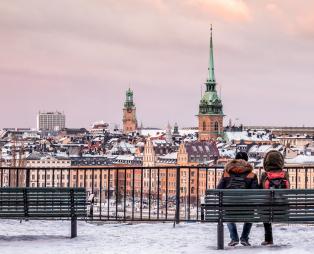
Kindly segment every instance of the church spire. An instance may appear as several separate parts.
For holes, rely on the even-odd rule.
[[[133,100],[133,92],[130,87],[129,88],[126,92],[126,99],[124,105],[127,108],[131,108],[135,106]]]
[[[212,31],[212,26],[211,24],[210,31],[210,47],[209,58],[208,75],[208,82],[213,83],[215,83],[215,79],[214,66],[214,61],[213,48]]]

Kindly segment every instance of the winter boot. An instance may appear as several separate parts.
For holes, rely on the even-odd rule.
[[[241,242],[242,245],[245,246],[251,246],[251,245],[248,240],[246,240],[242,239]]]
[[[273,245],[273,241],[272,240],[268,241],[267,242],[266,240],[262,242],[261,245],[265,246],[269,245]]]
[[[239,241],[231,240],[228,244],[228,246],[235,246],[239,244]]]

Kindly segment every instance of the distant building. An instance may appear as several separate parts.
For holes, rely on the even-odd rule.
[[[223,118],[224,116],[223,111],[223,107],[222,102],[217,93],[216,88],[216,83],[214,69],[213,45],[212,38],[212,33],[211,31],[210,44],[210,51],[208,73],[208,77],[205,83],[206,87],[206,90],[200,102],[199,108],[198,119],[199,123],[198,126],[199,132],[198,137],[199,141],[204,141],[215,140],[219,137],[223,137],[224,134],[223,129]]]
[[[173,142],[171,128],[170,124],[169,122],[166,128],[166,139],[167,143],[172,143]]]
[[[288,147],[292,146],[301,147],[307,146],[311,144],[313,140],[313,137],[302,135],[304,136],[297,135],[293,135],[295,136],[289,135],[291,136],[281,136],[276,138],[279,140],[279,143]]]
[[[138,127],[136,115],[136,109],[135,105],[133,101],[133,91],[129,88],[126,93],[126,100],[124,104],[123,113],[123,132],[126,134],[136,131]]]
[[[30,169],[30,187],[51,187],[53,186],[62,187],[66,186],[64,178],[65,178],[64,172],[62,177],[63,181],[63,185],[60,184],[61,180],[61,168],[67,168],[71,166],[71,161],[65,158],[61,159],[50,157],[43,156],[39,154],[34,153],[27,158],[27,162],[26,166],[29,168],[45,168],[45,170],[40,170]],[[68,175],[69,173],[67,170],[66,174]],[[68,177],[65,179],[69,179]]]
[[[174,126],[173,134],[175,135],[179,135],[179,128],[177,122],[176,122]]]
[[[156,157],[154,147],[150,137],[148,137],[146,141],[146,143],[144,147],[143,158],[143,166],[146,167],[151,167],[156,166]]]
[[[178,165],[185,166],[195,166],[205,164],[215,164],[215,163],[219,157],[219,151],[215,143],[216,142],[204,141],[193,141],[195,142],[183,143],[179,146],[179,148],[177,157],[177,161]]]
[[[43,131],[58,131],[65,128],[65,114],[57,111],[55,112],[39,112],[37,116],[37,129]]]
[[[76,137],[82,137],[87,135],[89,131],[84,128],[64,128],[58,133],[59,135],[59,136]]]
[[[91,135],[94,136],[103,136],[109,131],[108,126],[109,128],[109,125],[103,121],[98,122],[94,123],[91,129],[90,130]]]
[[[83,156],[75,157],[75,156],[70,158],[71,160],[71,166],[75,167],[92,166],[105,166],[112,165],[112,164],[111,160],[103,156],[87,156],[81,157]]]

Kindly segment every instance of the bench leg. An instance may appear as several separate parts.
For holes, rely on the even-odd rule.
[[[219,222],[217,226],[217,249],[220,250],[224,249],[224,227],[222,222]]]
[[[77,217],[75,216],[74,215],[71,219],[71,238],[73,238],[77,237]]]
[[[204,208],[201,207],[201,221],[204,221],[204,216],[205,218],[204,213]]]

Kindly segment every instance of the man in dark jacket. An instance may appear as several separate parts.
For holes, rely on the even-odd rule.
[[[235,159],[226,164],[224,172],[222,177],[216,189],[258,189],[258,182],[256,174],[253,171],[253,167],[247,162],[248,158],[247,154],[243,152],[238,152]],[[231,242],[227,245],[232,246],[236,246],[239,242],[239,238],[236,225],[235,223],[229,223],[227,224],[230,234]],[[240,238],[241,244],[245,246],[250,246],[249,239],[249,235],[252,227],[252,223],[244,223],[242,234]]]
[[[265,172],[261,175],[260,182],[260,188],[265,189],[270,189],[274,188],[275,189],[279,188],[288,189],[290,184],[289,183],[289,177],[287,172],[283,171],[284,163],[284,157],[279,151],[275,150],[270,150],[265,156],[264,160],[263,165]],[[273,240],[272,227],[271,223],[264,223],[265,235],[265,241],[262,242],[262,245],[273,245]]]

